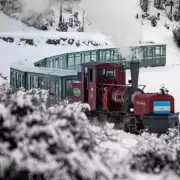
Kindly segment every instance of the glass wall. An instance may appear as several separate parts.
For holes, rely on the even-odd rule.
[[[44,66],[51,68],[75,69],[78,64],[86,63],[92,61],[112,62],[117,63],[125,62],[126,60],[122,55],[120,52],[121,49],[109,48],[111,49],[100,49],[89,51],[79,52],[75,53],[71,53],[65,54],[50,58],[45,58],[40,64],[41,67]],[[140,59],[149,60],[157,58],[158,59],[163,57],[164,59],[166,56],[166,45],[143,45],[145,46],[140,46],[132,47],[132,59]]]

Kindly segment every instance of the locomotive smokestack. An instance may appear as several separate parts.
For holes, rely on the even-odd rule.
[[[131,80],[133,89],[137,89],[138,88],[138,84],[139,72],[140,62],[138,61],[131,61],[130,64],[131,76]]]

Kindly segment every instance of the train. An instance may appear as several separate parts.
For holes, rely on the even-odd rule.
[[[138,134],[143,131],[147,131],[153,133],[164,133],[170,128],[178,128],[180,124],[179,113],[175,113],[175,101],[173,96],[169,94],[167,90],[163,87],[157,92],[144,92],[146,85],[139,85],[138,81],[139,75],[140,61],[131,61],[130,64],[131,78],[127,84],[126,71],[123,65],[119,63],[114,63],[91,61],[90,62],[84,63],[80,65],[81,69],[79,72],[72,70],[61,70],[63,69],[54,70],[46,68],[38,67],[29,68],[29,69],[19,65],[13,65],[11,68],[11,86],[17,87],[17,85],[22,86],[26,89],[35,88],[50,89],[50,99],[54,98],[55,100],[48,104],[56,103],[57,97],[61,100],[64,100],[67,96],[66,92],[69,92],[68,97],[69,102],[71,103],[75,102],[88,103],[91,109],[85,111],[91,122],[96,118],[100,123],[106,121],[114,124],[114,129],[121,129],[128,133]],[[17,71],[21,72],[20,80],[21,84],[17,83],[14,77],[18,77]],[[43,76],[45,76],[44,80],[45,86],[39,87],[41,81]],[[32,77],[34,74],[37,78]],[[55,75],[55,79],[51,78]],[[56,81],[59,84],[56,86]],[[34,81],[38,83],[32,83]]]
[[[137,134],[144,130],[148,130],[148,132],[157,133],[162,133],[167,132],[168,128],[179,127],[180,122],[179,117],[179,113],[175,113],[175,106],[174,97],[168,93],[168,89],[167,91],[163,86],[158,93],[144,93],[145,85],[138,85],[139,72],[139,68],[140,64],[139,61],[131,61],[130,64],[131,78],[126,85],[126,73],[124,67],[120,64],[112,63],[108,63],[90,62],[82,64],[82,71],[78,75],[78,81],[72,84],[73,94],[72,98],[72,102],[78,102],[87,103],[91,106],[91,110],[88,114],[92,117],[98,117],[98,119],[103,121],[106,120],[115,124],[115,129],[122,129],[126,132]]]

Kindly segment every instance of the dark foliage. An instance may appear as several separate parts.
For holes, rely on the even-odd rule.
[[[172,33],[173,32],[174,39],[178,46],[180,47],[180,26],[178,26],[174,29],[173,29]]]
[[[136,147],[132,157],[131,163],[131,167],[133,170],[137,170],[137,169],[143,172],[150,173],[160,173],[163,171],[167,170],[171,170],[175,172],[176,174],[180,176],[180,134],[179,130],[169,130],[168,134],[159,136],[158,138],[156,135],[143,134],[142,137],[143,137],[139,142]]]
[[[111,174],[106,166],[102,162],[100,154],[95,149],[96,143],[91,132],[88,127],[87,119],[85,115],[82,111],[82,105],[78,104],[64,104],[46,109],[46,104],[47,92],[45,91],[34,89],[26,92],[23,90],[16,92],[4,89],[0,94],[0,170],[0,179],[17,180],[15,179],[22,180],[40,180],[58,180],[60,176],[62,180],[72,180],[111,179]]]

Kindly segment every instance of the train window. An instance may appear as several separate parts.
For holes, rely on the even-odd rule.
[[[116,69],[112,70],[101,69],[97,70],[97,76],[99,81],[101,81],[107,78],[114,79],[116,74]]]
[[[62,68],[67,68],[67,61],[68,60],[64,59],[62,61]]]
[[[48,77],[42,77],[41,80],[40,84],[42,89],[49,89],[48,84],[49,86],[48,81]]]
[[[138,56],[140,59],[144,59],[143,58],[144,53],[143,48],[139,47],[138,50]]]
[[[75,57],[75,65],[80,64],[81,64],[81,54],[76,54]]]
[[[161,51],[163,56],[166,56],[166,47],[164,46],[162,46],[162,50]]]
[[[160,56],[161,52],[160,48],[161,47],[157,46],[155,48],[155,55],[156,57]]]
[[[30,76],[29,75],[30,81],[29,80],[30,84],[29,89],[32,89],[32,77]]]
[[[51,58],[50,61],[49,67],[52,68],[53,67],[53,63]]]
[[[96,52],[92,52],[91,55],[91,60],[96,61],[97,60],[96,56]]]
[[[57,60],[53,59],[52,60],[53,64],[53,68],[56,68],[56,62],[55,61]]]
[[[110,61],[110,51],[106,51],[105,54],[105,61]]]
[[[114,58],[112,59],[117,60],[119,59],[119,53],[116,49],[114,53]]]
[[[32,84],[31,88],[34,88],[34,76],[31,76],[31,80]]]
[[[114,62],[114,57],[115,51],[113,49],[111,52],[111,62]]]
[[[102,61],[106,61],[106,51],[103,51],[102,54]]]
[[[36,76],[34,76],[34,88],[38,88],[38,77]]]
[[[90,82],[94,82],[95,80],[95,74],[96,76],[95,72],[96,73],[95,69],[89,69],[89,80]]]
[[[114,51],[112,49],[110,52],[110,61],[113,62],[114,60],[113,55],[114,57]]]
[[[22,87],[26,88],[24,87],[26,87],[25,84],[25,77],[23,73],[22,75]]]
[[[147,50],[147,57],[153,57],[152,47],[148,47]]]
[[[62,57],[61,57],[58,62],[58,69],[62,68]]]
[[[65,88],[66,86],[65,93],[65,97],[72,96],[72,80],[66,80]]]
[[[99,58],[100,61],[103,61],[103,55],[102,51],[100,51]]]
[[[54,95],[55,93],[55,82],[54,81],[50,81],[50,94]]]
[[[58,68],[59,58],[56,58],[55,61],[55,68]]]
[[[61,85],[61,77],[59,80],[59,97],[62,97],[62,93],[61,90],[62,92]]]
[[[12,86],[14,86],[14,72],[12,70]]]
[[[55,95],[58,96],[59,94],[59,83],[60,82],[56,81],[55,86],[56,91],[55,89]]]
[[[83,54],[85,53],[81,54],[81,60],[83,64],[85,61],[85,54]]]
[[[14,72],[10,71],[10,84],[12,87],[13,83],[13,73]]]
[[[18,73],[18,87],[21,87],[21,73]]]
[[[90,62],[90,53],[85,53],[85,63],[88,62]]]
[[[70,67],[74,66],[75,63],[73,62],[75,61],[74,54],[73,55],[69,55],[68,58],[68,67]]]
[[[18,73],[16,71],[15,76],[15,85],[17,88],[18,84]]]
[[[30,89],[30,76],[28,74],[28,89]]]

